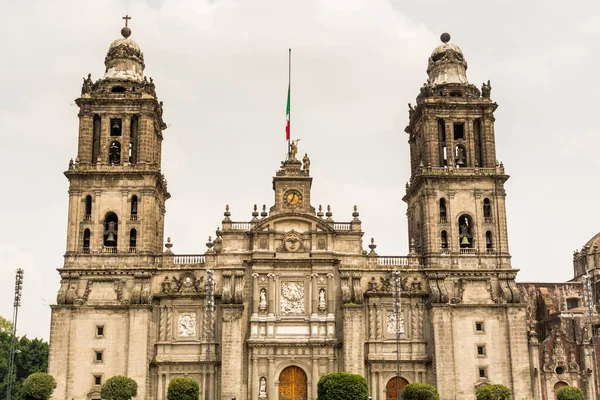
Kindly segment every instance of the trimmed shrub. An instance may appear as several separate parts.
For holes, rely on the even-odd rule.
[[[57,384],[54,378],[50,374],[39,372],[29,375],[25,380],[21,388],[21,392],[23,400],[45,400],[50,399],[50,397]]]
[[[499,384],[493,385],[486,385],[479,388],[476,393],[476,400],[511,400],[512,396],[511,391],[506,386]]]
[[[405,386],[402,392],[402,399],[407,400],[440,400],[439,393],[435,387],[427,384],[419,383],[413,383]]]
[[[171,380],[168,386],[167,400],[197,400],[199,395],[199,386],[197,382],[193,379],[184,377],[185,378],[175,378]]]
[[[101,397],[105,400],[128,400],[137,395],[137,390],[138,386],[135,380],[124,376],[113,376],[105,381],[101,389]]]
[[[583,393],[579,388],[571,386],[566,386],[559,389],[556,394],[557,394],[557,399],[560,400],[585,400],[585,397]]]
[[[319,380],[317,385],[318,395],[318,400],[368,400],[368,387],[366,379],[360,375],[341,372],[342,373],[332,373],[323,375]]]

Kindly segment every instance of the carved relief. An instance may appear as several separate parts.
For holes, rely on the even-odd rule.
[[[304,282],[300,281],[295,282],[282,282],[281,287],[281,312],[283,315],[298,314],[302,314],[305,312],[304,301],[304,294],[305,290],[304,286]]]
[[[326,240],[323,238],[319,238],[317,242],[317,248],[320,250],[326,250],[327,246],[326,245]]]
[[[244,276],[244,271],[235,271],[235,282],[234,289],[233,302],[236,304],[242,304],[243,302],[243,298]]]
[[[349,303],[351,300],[351,295],[349,285],[349,274],[346,272],[342,272],[341,274],[340,272],[341,282],[342,302],[345,303]]]
[[[405,334],[404,323],[404,318],[402,312],[398,312],[399,322],[397,319],[395,311],[389,311],[387,314],[387,333],[390,334],[396,335],[398,327],[400,334]]]
[[[302,239],[302,235],[298,232],[291,230],[284,235],[283,242],[284,250],[288,252],[297,252],[304,251],[304,247]]]
[[[354,298],[354,302],[357,304],[362,304],[364,299],[361,286],[360,284],[361,274],[359,273],[355,273],[354,272],[352,281],[353,283]]]
[[[231,287],[231,281],[232,271],[223,271],[222,274],[223,279],[222,298],[222,302],[223,304],[227,304],[231,303],[232,292]]]
[[[196,333],[196,314],[191,312],[185,312],[179,314],[178,323],[178,333],[180,337],[195,337]]]

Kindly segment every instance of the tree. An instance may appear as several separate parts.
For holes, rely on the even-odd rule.
[[[368,387],[366,379],[360,375],[341,372],[342,373],[332,373],[323,375],[318,382],[318,400],[367,400],[368,396]]]
[[[23,400],[48,400],[57,385],[56,381],[51,375],[41,372],[37,372],[28,376],[23,383],[20,392]]]
[[[106,400],[128,400],[137,395],[138,386],[135,380],[124,376],[113,376],[105,381],[101,389],[101,397]]]
[[[579,388],[571,386],[566,386],[559,389],[556,394],[558,400],[585,400],[585,397],[583,393]]]
[[[510,390],[506,386],[499,384],[489,385],[482,386],[477,390],[476,395],[476,400],[511,400],[512,396]]]
[[[175,378],[171,380],[168,386],[167,400],[197,400],[199,395],[199,386],[197,382],[193,379],[184,377],[185,378]]]
[[[1,316],[0,317],[0,332],[4,332],[11,333],[13,328],[13,326],[12,322],[8,320]]]
[[[405,400],[439,400],[440,398],[438,391],[435,387],[427,384],[419,383],[413,383],[405,386],[402,392],[402,398]]]

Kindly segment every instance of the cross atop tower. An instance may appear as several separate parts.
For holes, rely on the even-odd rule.
[[[128,20],[132,18],[130,17],[127,15],[121,18],[125,20],[125,27],[128,27]]]

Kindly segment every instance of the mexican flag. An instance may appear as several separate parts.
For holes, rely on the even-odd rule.
[[[287,103],[286,110],[286,140],[290,141],[290,85],[288,85]]]

